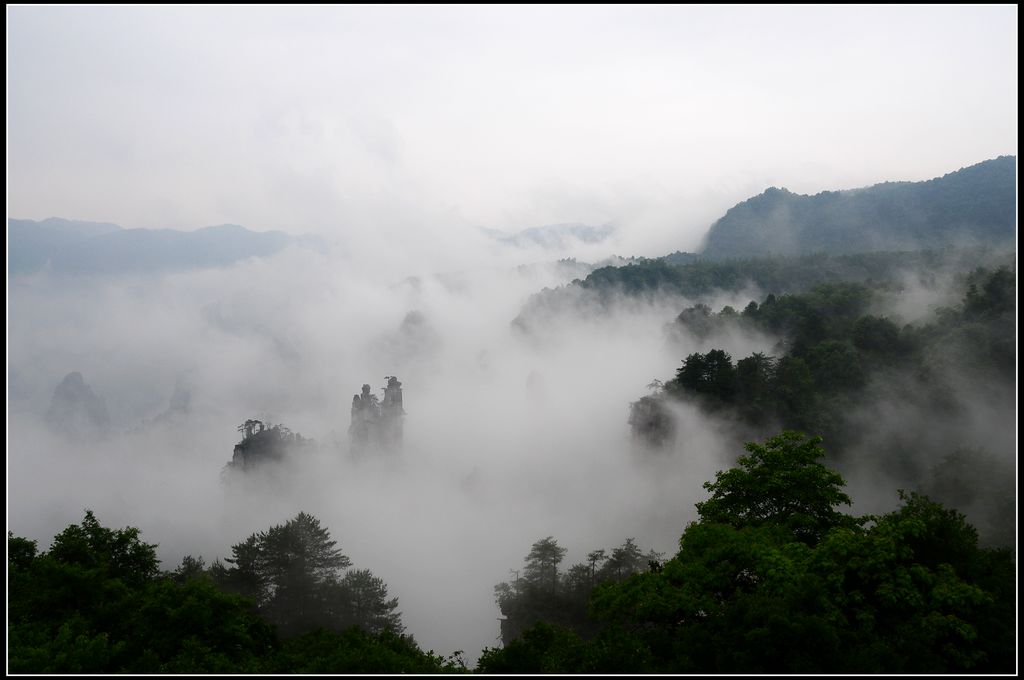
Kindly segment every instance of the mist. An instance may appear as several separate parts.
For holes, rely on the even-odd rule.
[[[601,318],[566,320],[547,341],[525,338],[510,324],[531,292],[564,283],[564,271],[554,262],[512,267],[525,254],[517,248],[490,255],[482,249],[464,270],[408,277],[388,260],[367,262],[297,249],[224,269],[156,276],[62,279],[43,274],[14,278],[10,288],[9,529],[47,546],[54,535],[91,508],[107,526],[138,526],[157,549],[165,569],[173,569],[187,553],[211,561],[230,556],[230,545],[305,510],[319,518],[358,568],[371,568],[399,598],[404,623],[422,646],[446,653],[462,648],[471,660],[499,636],[492,587],[519,566],[534,540],[553,534],[570,550],[567,563],[634,536],[641,545],[671,554],[701,495],[701,486],[728,457],[712,424],[686,413],[687,455],[652,457],[633,449],[627,424],[628,405],[652,378],[672,373],[679,359],[664,342],[659,329],[672,315],[670,301],[619,307]],[[348,438],[351,398],[367,382],[378,395],[386,374],[402,379],[407,414],[402,452],[352,457]],[[235,426],[251,417],[283,424],[317,444],[280,466],[222,480],[221,473],[240,437]],[[110,433],[94,439],[57,434],[42,420],[56,385],[70,371],[79,371],[110,412]],[[169,413],[168,404],[176,390],[188,393],[187,409]]]

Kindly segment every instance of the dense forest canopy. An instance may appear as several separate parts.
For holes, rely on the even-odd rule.
[[[909,325],[873,313],[872,301],[887,294],[885,286],[844,283],[821,284],[802,294],[769,294],[761,303],[752,300],[740,313],[728,306],[715,314],[703,303],[683,310],[667,329],[669,338],[692,337],[709,347],[731,330],[758,330],[779,339],[771,354],[760,352],[737,358],[718,348],[688,353],[672,378],[653,383],[653,392],[632,402],[629,420],[635,438],[655,448],[667,448],[680,435],[670,404],[683,401],[733,423],[736,430],[760,437],[779,427],[819,433],[829,442],[837,463],[847,467],[869,463],[890,473],[904,485],[931,493],[969,513],[981,529],[985,544],[1013,545],[1015,533],[1014,492],[1011,484],[1015,461],[1005,439],[1012,430],[1014,411],[1007,401],[998,412],[1000,431],[993,433],[972,423],[976,406],[966,394],[1012,394],[1015,383],[1015,273],[1005,265],[994,270],[979,267],[963,278],[961,304],[937,309],[933,321]],[[903,424],[889,432],[877,421],[872,428],[864,422],[863,404],[897,402]],[[963,477],[955,495],[946,478],[954,465],[978,471]],[[955,444],[967,440],[976,446],[984,439],[993,450]],[[929,423],[926,427],[907,427],[916,422]],[[930,452],[919,445],[928,440]]]
[[[227,567],[219,561],[207,567],[202,557],[186,556],[174,571],[160,571],[154,545],[143,542],[138,528],[114,530],[102,526],[90,510],[79,525],[71,525],[54,539],[48,551],[39,552],[35,541],[8,534],[8,670],[17,673],[308,673],[444,672],[464,669],[460,656],[443,657],[422,651],[411,636],[403,634],[397,598],[388,598],[387,585],[366,569],[344,571],[352,565],[317,518],[302,512],[284,523],[254,534],[232,547]]]

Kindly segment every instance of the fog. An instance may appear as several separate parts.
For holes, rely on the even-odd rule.
[[[470,659],[497,640],[498,627],[492,587],[520,565],[532,542],[553,534],[570,550],[566,565],[599,547],[613,547],[633,536],[641,546],[672,554],[707,480],[728,456],[713,425],[686,410],[687,454],[654,456],[633,449],[626,420],[629,402],[645,393],[648,381],[672,374],[680,358],[665,344],[661,329],[683,300],[622,305],[598,319],[568,319],[543,341],[525,337],[509,324],[527,297],[541,287],[562,284],[556,263],[512,266],[532,253],[508,247],[504,253],[479,253],[464,270],[409,278],[387,261],[363,261],[300,249],[228,268],[154,277],[69,279],[37,275],[14,278],[9,291],[9,528],[48,547],[51,537],[91,508],[106,526],[138,526],[147,542],[157,543],[164,569],[173,569],[185,554],[224,559],[244,537],[307,511],[319,518],[358,568],[370,568],[398,595],[404,623],[422,646],[446,653],[462,648]],[[405,397],[404,449],[394,455],[351,456],[347,431],[352,395],[368,382],[378,395],[386,374],[400,377]],[[318,444],[288,464],[222,482],[221,473],[240,437],[235,426],[252,417],[283,424]],[[106,402],[112,425],[109,435],[94,440],[55,434],[42,421],[56,385],[73,370]],[[168,402],[177,388],[189,391],[188,412],[168,413]]]
[[[188,553],[212,561],[230,556],[230,545],[304,511],[319,518],[357,568],[372,569],[398,598],[405,626],[423,647],[447,654],[461,649],[472,663],[484,647],[500,644],[493,586],[519,568],[533,541],[553,534],[568,551],[566,567],[595,549],[615,547],[631,536],[641,546],[671,555],[715,471],[729,467],[757,433],[683,403],[671,405],[680,433],[670,450],[650,451],[631,439],[627,410],[654,379],[669,380],[688,353],[721,347],[737,360],[757,351],[778,355],[783,339],[731,325],[699,340],[666,325],[695,302],[740,309],[767,294],[754,288],[692,300],[670,294],[633,299],[614,295],[595,306],[573,285],[562,290],[579,304],[549,309],[524,327],[512,322],[537,290],[564,285],[587,265],[555,261],[563,253],[480,240],[463,247],[444,271],[399,250],[396,257],[359,258],[340,248],[319,251],[293,247],[271,258],[246,260],[228,268],[143,276],[63,277],[40,272],[9,280],[8,527],[46,547],[54,535],[91,508],[106,526],[138,526],[170,570]],[[982,447],[1013,469],[1013,397],[956,369],[947,376],[958,411],[936,423],[926,388],[909,376],[889,376],[871,385],[863,405],[847,416],[865,432],[856,449],[833,463],[846,475],[857,513],[889,511],[897,505],[896,489],[926,478],[935,463],[959,447]],[[378,396],[389,374],[403,381],[405,445],[397,452],[368,451],[354,456],[348,434],[352,396],[367,382]],[[279,464],[244,473],[222,474],[240,437],[236,427],[250,417],[284,425],[316,443]],[[952,272],[907,272],[902,289],[877,299],[874,312],[926,324],[961,295]],[[60,434],[44,420],[57,383],[76,370],[106,405],[111,425],[106,435]],[[893,469],[884,453],[910,450],[911,469]]]

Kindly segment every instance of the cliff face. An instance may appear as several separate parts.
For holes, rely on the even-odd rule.
[[[295,452],[308,445],[311,441],[280,426],[265,427],[261,421],[247,421],[245,428],[245,437],[234,447],[232,459],[228,464],[228,468],[242,471],[256,468],[269,463],[281,462]]]

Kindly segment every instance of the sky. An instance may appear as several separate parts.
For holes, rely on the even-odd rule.
[[[253,229],[318,234],[343,244],[351,234],[369,231],[414,249],[438,241],[447,248],[480,227],[508,231],[566,222],[616,226],[618,254],[656,256],[679,249],[694,251],[711,223],[737,202],[775,185],[800,193],[860,187],[888,180],[926,180],[999,155],[1017,153],[1017,6],[917,6],[663,6],[25,7],[7,7],[7,216],[24,219],[64,218],[118,223],[126,227],[191,229],[231,222]]]

